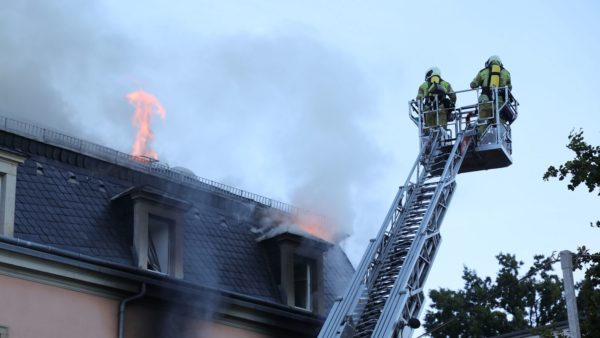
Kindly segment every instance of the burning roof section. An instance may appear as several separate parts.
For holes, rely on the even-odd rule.
[[[18,167],[15,213],[15,237],[126,265],[135,265],[132,253],[132,227],[127,225],[131,216],[126,209],[115,205],[119,199],[114,197],[127,193],[131,187],[151,186],[156,195],[184,201],[190,205],[183,215],[183,260],[184,280],[281,304],[278,288],[273,282],[267,259],[258,242],[260,236],[274,236],[283,231],[325,242],[291,225],[285,228],[276,228],[283,223],[271,222],[271,228],[263,224],[262,215],[268,213],[298,215],[300,210],[290,205],[199,177],[183,170],[175,170],[160,162],[149,161],[141,162],[132,156],[109,148],[5,117],[0,117],[0,146],[24,152],[29,158]],[[343,289],[353,272],[352,266],[339,246],[330,244],[324,257],[325,297],[330,305],[339,289]]]
[[[319,243],[326,245],[332,245],[333,243],[316,236],[306,231],[300,226],[296,224],[290,223],[282,224],[278,226],[270,228],[268,231],[257,239],[259,241],[267,240],[281,235],[286,233],[297,236]]]

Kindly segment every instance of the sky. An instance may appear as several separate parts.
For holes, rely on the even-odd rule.
[[[565,182],[541,180],[546,168],[574,157],[566,148],[569,132],[583,128],[586,141],[600,145],[599,112],[596,97],[600,23],[600,4],[594,1],[508,1],[487,5],[480,1],[280,1],[124,1],[26,0],[6,2],[0,8],[0,114],[57,130],[129,153],[136,131],[131,124],[133,109],[125,95],[141,88],[155,95],[167,111],[166,120],[154,119],[153,126],[156,137],[153,146],[162,162],[191,169],[196,175],[326,214],[349,236],[342,245],[353,264],[358,263],[370,238],[375,236],[399,187],[404,182],[419,152],[416,126],[408,119],[408,102],[414,97],[428,67],[436,66],[456,90],[465,89],[489,56],[497,53],[512,76],[513,92],[520,103],[518,120],[513,124],[513,165],[507,168],[458,175],[457,189],[441,229],[443,241],[425,287],[459,289],[464,265],[484,276],[494,276],[498,268],[495,257],[499,252],[512,253],[527,264],[535,254],[546,254],[585,245],[595,251],[600,250],[600,230],[589,227],[589,222],[600,219],[598,196],[582,187],[568,192]],[[473,103],[459,98],[458,106]]]

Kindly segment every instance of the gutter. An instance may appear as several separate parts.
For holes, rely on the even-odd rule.
[[[141,285],[141,289],[139,293],[129,297],[122,300],[119,306],[118,323],[118,338],[124,338],[125,320],[125,307],[127,303],[136,299],[142,298],[145,295],[146,291],[146,283],[142,283]]]

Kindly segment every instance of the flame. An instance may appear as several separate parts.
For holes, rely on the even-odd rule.
[[[321,239],[334,243],[339,240],[339,235],[336,227],[329,223],[323,216],[312,214],[300,214],[295,217],[294,222],[297,226],[306,232]]]
[[[133,119],[133,126],[139,129],[138,130],[135,141],[133,145],[131,154],[137,157],[142,156],[158,160],[158,155],[150,146],[150,142],[155,137],[150,127],[150,122],[152,114],[157,114],[164,120],[166,117],[166,112],[165,110],[157,98],[151,94],[140,89],[140,90],[127,94],[127,98],[131,104],[135,107],[135,111]]]

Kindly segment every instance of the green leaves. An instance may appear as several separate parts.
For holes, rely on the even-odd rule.
[[[590,254],[588,249],[583,245],[574,256],[575,263],[574,266],[577,269],[584,269],[585,273],[583,281],[579,285],[579,292],[577,301],[581,327],[582,337],[596,337],[598,332],[600,332],[600,253]]]
[[[487,337],[524,329],[536,327],[566,319],[566,312],[562,293],[562,280],[552,272],[552,263],[556,262],[556,258],[539,255],[534,256],[534,264],[523,277],[519,275],[524,264],[513,255],[500,253],[497,257],[500,268],[494,281],[491,277],[480,278],[476,272],[465,267],[463,273],[464,289],[456,291],[444,289],[430,291],[431,309],[426,313],[424,326],[433,337],[481,337]]]
[[[568,190],[573,190],[583,183],[587,186],[589,192],[593,192],[596,188],[600,188],[600,148],[599,146],[592,146],[586,143],[583,136],[583,132],[581,129],[577,132],[572,131],[568,137],[569,143],[566,147],[575,153],[575,158],[560,165],[558,169],[553,166],[549,167],[542,177],[546,181],[552,177],[557,177],[561,181],[570,176],[570,180],[567,186]],[[592,226],[600,227],[600,220],[589,224]],[[600,197],[600,189],[598,194]]]
[[[548,180],[551,177],[558,177],[559,180],[564,180],[568,175],[572,176],[568,185],[568,190],[573,190],[584,182],[590,193],[600,186],[600,147],[587,144],[584,139],[582,129],[577,132],[572,131],[568,138],[570,141],[567,148],[575,152],[575,158],[560,165],[557,170],[553,165],[549,167],[543,177],[544,180]],[[600,195],[600,190],[598,194]]]

